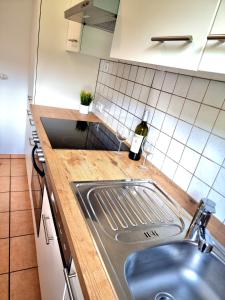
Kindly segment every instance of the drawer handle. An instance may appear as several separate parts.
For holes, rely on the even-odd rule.
[[[33,142],[33,138],[29,137],[29,143],[31,146],[35,146],[35,143]]]
[[[212,34],[207,36],[207,40],[217,40],[225,42],[225,34]]]
[[[29,118],[29,122],[31,126],[35,126],[35,124],[33,120],[34,119]]]
[[[164,42],[167,41],[183,41],[192,42],[193,38],[191,35],[186,35],[184,36],[164,36],[152,37],[151,40],[152,41]]]
[[[75,277],[77,276],[76,273],[70,274],[69,276],[68,271],[65,267],[63,270],[64,271],[64,275],[66,283],[69,296],[70,300],[76,300],[76,298],[74,297],[70,282],[70,279]]]
[[[45,214],[42,214],[42,218],[44,230],[45,236],[46,244],[49,245],[51,240],[53,240],[55,239],[51,236],[49,236],[47,225],[47,220],[51,220],[50,219],[49,217],[44,215]]]

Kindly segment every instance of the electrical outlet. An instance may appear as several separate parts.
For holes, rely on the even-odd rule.
[[[3,73],[0,73],[0,80],[7,80],[8,79],[8,75]]]

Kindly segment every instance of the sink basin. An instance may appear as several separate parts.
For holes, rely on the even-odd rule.
[[[129,255],[125,263],[125,276],[132,295],[133,299],[144,300],[219,300],[225,299],[225,264],[214,251],[208,254],[202,253],[198,250],[198,246],[193,242],[189,241],[177,241],[175,242],[166,244],[146,249],[142,251],[136,252]]]

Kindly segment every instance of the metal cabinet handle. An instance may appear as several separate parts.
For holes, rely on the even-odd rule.
[[[77,275],[76,273],[70,274],[69,276],[68,271],[65,267],[64,269],[64,275],[68,291],[70,300],[76,300],[75,296],[73,294],[72,287],[71,289],[70,279],[76,277]]]
[[[78,43],[78,40],[76,39],[68,39],[69,42],[73,42]]]
[[[152,37],[151,40],[152,41],[164,42],[167,41],[183,41],[192,42],[193,38],[192,35],[186,35],[184,36],[164,36]]]
[[[33,142],[33,138],[29,137],[29,143],[32,147],[33,146],[36,144]]]
[[[31,126],[35,126],[35,124],[33,120],[34,119],[29,118],[29,122]]]
[[[207,40],[217,40],[225,42],[225,34],[212,34],[207,36]]]
[[[53,240],[55,239],[51,236],[49,236],[48,231],[47,224],[47,220],[51,219],[49,217],[44,215],[45,214],[42,214],[42,218],[44,230],[45,236],[46,244],[49,245],[51,240]]]
[[[32,115],[31,111],[27,109],[27,114],[28,116],[32,116]]]

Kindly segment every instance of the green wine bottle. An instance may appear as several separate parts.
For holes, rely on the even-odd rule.
[[[136,161],[140,160],[142,151],[141,146],[144,139],[145,138],[147,137],[148,131],[147,121],[149,112],[150,111],[146,110],[143,116],[142,122],[136,126],[134,137],[133,136],[131,147],[129,153],[129,158]]]

